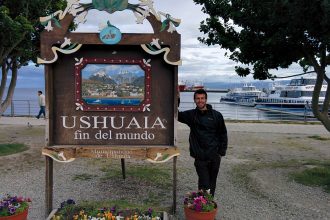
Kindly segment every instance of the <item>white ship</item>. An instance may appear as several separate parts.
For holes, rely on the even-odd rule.
[[[278,112],[282,112],[296,115],[313,116],[311,109],[312,100],[312,96],[316,81],[315,77],[302,77],[298,79],[292,79],[288,85],[279,86],[275,86],[271,91],[268,97],[261,97],[256,100],[256,108],[263,110]],[[320,94],[319,105],[323,104],[324,99],[327,87],[327,85],[324,81]]]

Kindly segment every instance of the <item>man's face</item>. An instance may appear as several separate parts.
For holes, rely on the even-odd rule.
[[[205,94],[195,94],[194,101],[198,109],[203,110],[207,109],[206,108],[206,103],[207,99],[205,98]]]

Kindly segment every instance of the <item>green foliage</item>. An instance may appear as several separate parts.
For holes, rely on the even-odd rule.
[[[308,138],[315,139],[316,140],[325,141],[330,140],[330,138],[324,137],[318,135],[314,135],[312,136],[308,136]]]
[[[251,0],[194,0],[195,3],[203,5],[203,12],[211,16],[200,23],[200,31],[208,36],[198,39],[208,45],[219,45],[230,52],[229,57],[232,60],[242,64],[244,67],[234,67],[239,76],[245,76],[252,74],[255,79],[263,80],[277,77],[270,74],[270,70],[281,68],[287,68],[294,63],[299,63],[302,67],[303,72],[307,72],[308,68],[312,66],[317,75],[316,83],[314,88],[312,100],[312,109],[315,117],[319,119],[328,131],[330,131],[330,118],[328,114],[330,103],[330,91],[329,86],[320,112],[318,104],[320,100],[320,93],[324,80],[330,85],[330,79],[326,74],[326,68],[330,63],[330,0],[324,0],[315,1],[305,0],[273,0],[269,1]]]
[[[126,169],[126,176],[136,178],[140,180],[149,182],[160,187],[167,188],[171,185],[171,174],[170,169],[167,169],[163,167],[155,165],[151,166],[141,165],[136,165],[134,166],[127,166]],[[101,170],[106,173],[104,179],[122,178],[122,173],[120,169],[110,169],[106,167]]]
[[[119,204],[111,205],[110,206],[109,202],[85,202],[79,205],[76,205],[74,200],[70,199],[69,200],[62,202],[60,207],[53,218],[54,219],[64,220],[69,219],[101,219],[139,219],[143,220],[144,219],[149,220],[154,218],[161,219],[162,215],[162,212],[155,211],[154,209],[149,207],[148,209],[141,209],[137,207],[132,207],[133,204],[130,204],[124,201],[124,204],[129,205],[124,209],[120,208]]]
[[[330,166],[318,166],[313,168],[307,169],[301,172],[295,173],[292,174],[292,176],[295,181],[308,186],[319,186],[323,187],[326,192],[330,193]]]
[[[96,175],[88,174],[84,173],[82,174],[76,174],[73,178],[74,182],[76,180],[82,180],[82,181],[94,179],[92,178],[96,177]]]
[[[0,52],[1,50],[0,58],[8,61],[12,58],[15,58],[18,62],[19,66],[26,65],[28,61],[32,60],[35,61],[38,54],[40,45],[39,36],[42,30],[41,26],[39,24],[39,17],[47,15],[57,10],[65,8],[66,4],[64,0],[57,1],[43,0],[26,0],[18,1],[4,0],[0,9],[0,27],[2,31],[0,33],[0,41],[1,39]]]
[[[12,143],[10,144],[0,144],[0,156],[4,156],[13,154],[18,153],[24,151],[28,149],[28,147],[23,144],[17,143]]]
[[[211,16],[201,23],[200,30],[208,36],[204,38],[200,38],[200,41],[208,45],[213,45],[218,44],[223,48],[228,49],[231,53],[229,58],[233,60],[249,66],[248,68],[240,68],[236,67],[237,73],[241,76],[245,76],[251,72],[256,79],[265,79],[271,77],[269,69],[286,68],[294,62],[299,62],[305,69],[312,64],[310,57],[319,57],[326,50],[330,53],[330,2],[326,1],[292,0],[294,1],[280,0],[267,1],[251,0],[194,0],[195,3],[203,5],[203,12]]]

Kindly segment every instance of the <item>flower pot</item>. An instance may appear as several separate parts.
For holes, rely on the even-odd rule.
[[[208,212],[198,212],[194,210],[187,208],[189,207],[184,207],[184,211],[186,220],[214,220],[216,216],[217,212],[217,208],[212,211]]]
[[[28,210],[28,208],[26,209],[22,212],[18,214],[10,216],[5,216],[1,217],[0,215],[0,220],[27,220]]]

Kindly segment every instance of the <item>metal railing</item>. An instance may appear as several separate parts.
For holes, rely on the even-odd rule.
[[[215,109],[221,112],[223,116],[226,120],[264,120],[287,121],[316,121],[316,119],[307,114],[298,116],[296,115],[279,112],[264,111],[251,107],[243,106],[235,104],[230,104],[210,102],[209,104]],[[10,105],[3,115],[6,116],[23,116],[32,117],[37,115],[39,111],[38,101],[34,100],[12,100]],[[179,110],[182,111],[195,108],[195,104],[192,102],[181,102],[180,105]]]
[[[28,117],[35,116],[38,114],[39,110],[39,106],[38,101],[32,100],[12,100],[9,106],[3,114],[5,116],[13,116],[11,117],[18,116],[26,116]]]
[[[297,115],[293,113],[291,114],[279,111],[277,112],[260,110],[256,108],[247,106],[243,106],[236,104],[216,103],[208,102],[208,104],[212,105],[213,109],[217,110],[222,113],[223,117],[227,120],[260,120],[291,121],[314,121],[318,120],[314,117],[311,117],[307,112]],[[192,102],[181,102],[180,105],[179,110],[182,111],[190,109],[195,108],[195,104]]]

